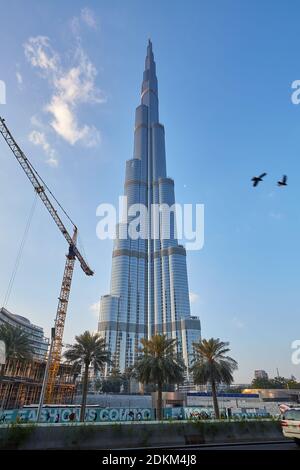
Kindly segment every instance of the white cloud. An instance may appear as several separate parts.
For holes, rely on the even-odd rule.
[[[100,309],[100,301],[96,302],[91,305],[90,304],[89,310],[93,313],[96,318],[98,318]]]
[[[55,94],[52,98],[51,102],[47,105],[45,109],[53,115],[53,120],[51,121],[51,125],[56,132],[68,142],[73,145],[79,140],[83,138],[86,134],[88,129],[87,126],[81,127],[83,128],[78,127],[77,120],[75,114],[71,112],[70,106],[60,97]]]
[[[65,71],[60,70],[55,76],[54,85],[60,96],[67,102],[71,104],[81,103],[101,103],[106,100],[103,94],[95,85],[95,81],[97,74],[97,70],[81,47],[77,47],[74,58],[76,65]]]
[[[269,213],[269,217],[276,220],[281,220],[283,217],[283,213],[274,211],[272,211]]]
[[[91,9],[87,8],[83,8],[81,11],[81,12],[80,16],[83,22],[89,27],[93,29],[96,29],[97,27],[97,21],[94,13]]]
[[[199,299],[199,295],[193,292],[189,292],[189,295],[190,303],[194,303]]]
[[[29,141],[35,145],[37,146],[41,146],[45,152],[48,158],[47,161],[48,164],[53,167],[57,167],[58,166],[58,162],[55,151],[51,146],[47,140],[47,138],[44,132],[36,131],[38,130],[33,130],[29,135]]]
[[[83,8],[80,12],[79,16],[74,16],[70,21],[70,26],[72,33],[78,38],[76,39],[80,39],[79,35],[80,31],[82,25],[89,28],[93,30],[97,30],[98,26],[98,22],[96,18],[96,16],[92,10],[88,8]]]
[[[53,50],[50,44],[49,38],[45,36],[38,36],[36,37],[31,37],[24,46],[25,55],[27,59],[33,67],[39,68],[43,70],[48,70],[56,71],[59,65],[59,58],[57,54]]]
[[[23,78],[20,72],[18,70],[16,73],[16,78],[19,86],[22,87],[23,83]]]
[[[43,71],[48,79],[53,92],[49,102],[45,105],[44,110],[52,116],[50,124],[58,135],[72,145],[79,142],[85,146],[90,147],[98,145],[100,141],[100,133],[95,127],[84,124],[80,125],[77,115],[78,107],[80,103],[98,104],[104,102],[105,98],[102,92],[96,87],[95,82],[97,71],[95,67],[89,59],[79,44],[73,58],[72,66],[66,69],[61,66],[61,60],[59,54],[54,51],[50,44],[49,38],[43,36],[39,36],[34,38],[30,38],[24,47],[26,56],[31,65],[41,71]]]
[[[232,320],[233,325],[238,329],[243,329],[245,327],[245,323],[238,318],[239,317],[234,317]]]
[[[58,160],[54,157],[49,157],[47,161],[48,165],[52,167],[57,167],[58,165]]]
[[[75,36],[78,36],[80,31],[80,22],[79,18],[74,16],[70,21],[69,24],[70,24],[70,28],[72,32]]]
[[[41,129],[44,129],[45,127],[44,125],[36,115],[33,115],[30,120],[32,126],[37,127]]]

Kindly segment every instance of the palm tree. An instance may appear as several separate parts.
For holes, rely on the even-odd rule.
[[[157,401],[157,414],[158,420],[162,420],[162,393],[163,385],[168,383],[171,384],[181,383],[184,379],[184,373],[185,367],[181,358],[177,356],[175,349],[176,339],[170,339],[165,335],[156,334],[150,339],[141,339],[142,347],[140,351],[142,355],[138,359],[135,366],[135,369],[138,380],[144,384],[149,384],[149,383],[157,385],[158,398]]]
[[[213,404],[216,418],[219,419],[220,417],[217,395],[217,384],[222,383],[230,385],[233,381],[233,371],[237,369],[238,364],[234,359],[226,355],[230,350],[228,347],[229,343],[220,341],[220,339],[212,338],[208,340],[204,339],[203,340],[193,344],[195,352],[195,358],[191,370],[193,374],[195,384],[205,384],[210,383],[212,391]]]
[[[88,381],[89,367],[92,366],[95,372],[102,370],[105,364],[109,362],[109,353],[106,348],[105,339],[100,337],[99,333],[91,333],[86,330],[83,334],[75,337],[75,344],[68,346],[64,354],[67,361],[75,366],[80,366],[84,368],[83,380],[82,399],[80,417],[80,421],[84,421],[88,387]]]
[[[0,327],[0,340],[4,341],[5,344],[6,360],[7,361],[11,359],[25,360],[29,360],[32,358],[34,351],[30,341],[29,335],[25,331],[18,327],[13,326],[9,324],[2,324]],[[4,374],[5,364],[3,364],[1,368],[1,376],[5,375]]]

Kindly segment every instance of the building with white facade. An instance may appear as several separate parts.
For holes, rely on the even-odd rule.
[[[172,206],[175,202],[174,189],[174,181],[166,174],[165,128],[159,121],[158,85],[151,41],[148,42],[147,52],[141,92],[141,104],[136,108],[135,121],[133,158],[126,162],[125,193],[127,200],[127,210],[135,204],[142,204],[148,209],[147,218],[147,232],[145,237],[134,239],[127,233],[131,218],[117,226],[117,235],[114,242],[110,294],[102,296],[101,300],[98,330],[105,339],[115,365],[122,371],[133,364],[137,357],[141,339],[150,337],[157,333],[166,335],[177,340],[177,351],[183,356],[186,366],[190,365],[193,352],[193,343],[200,339],[200,318],[191,315],[186,260],[186,249],[177,241],[175,213],[171,212],[169,237],[165,237],[162,228],[154,226],[157,222],[151,210],[153,204]]]

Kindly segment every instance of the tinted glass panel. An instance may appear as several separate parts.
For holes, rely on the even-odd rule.
[[[300,421],[300,410],[289,410],[284,413],[283,419],[290,420],[295,420]]]

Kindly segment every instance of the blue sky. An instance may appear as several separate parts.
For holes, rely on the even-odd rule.
[[[235,376],[237,382],[246,382],[252,378],[254,369],[265,369],[273,377],[278,366],[281,376],[293,374],[300,379],[300,367],[291,363],[291,341],[299,339],[300,273],[299,231],[300,107],[291,103],[291,82],[300,78],[299,37],[299,3],[278,1],[128,1],[50,2],[0,0],[0,77],[7,85],[7,105],[0,105],[0,111],[25,151],[78,225],[88,259],[97,274],[87,279],[78,266],[75,273],[64,341],[69,342],[85,329],[96,330],[98,309],[94,308],[101,294],[109,292],[112,245],[110,241],[99,241],[96,236],[96,207],[102,202],[116,203],[123,187],[125,160],[132,157],[134,110],[138,104],[147,38],[152,38],[159,82],[160,118],[166,129],[167,163],[169,175],[175,179],[176,198],[179,203],[205,203],[205,246],[200,252],[188,252],[188,268],[193,314],[201,316],[203,337],[219,337],[230,342],[232,354],[239,362],[239,370]],[[8,307],[12,311],[26,316],[49,332],[54,320],[66,249],[65,242],[42,205],[38,204]],[[0,300],[4,297],[33,196],[32,188],[3,141],[0,145]],[[250,183],[251,177],[264,171],[269,172],[264,182],[254,190]],[[289,176],[289,187],[277,189],[276,182],[284,172]]]

